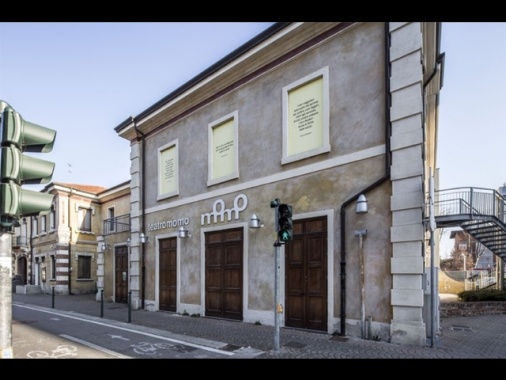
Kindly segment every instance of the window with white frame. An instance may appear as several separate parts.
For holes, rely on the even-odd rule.
[[[178,141],[177,139],[163,146],[158,149],[158,192],[157,199],[159,200],[179,195],[179,167]]]
[[[54,203],[51,207],[51,209],[49,215],[49,227],[50,231],[54,231],[56,229],[55,222],[55,210]]]
[[[50,256],[51,260],[51,271],[50,275],[52,280],[55,280],[56,278],[56,256],[54,255],[52,255]]]
[[[37,236],[38,234],[38,222],[37,217],[33,217],[32,220],[32,236]]]
[[[293,162],[330,151],[329,134],[329,69],[326,67],[282,88],[283,130],[283,149],[282,164]]]
[[[238,150],[238,111],[235,111],[213,122],[208,125],[208,180],[207,184],[208,186],[234,179],[239,177]]]
[[[78,255],[78,273],[77,278],[80,279],[91,279],[91,268],[92,258],[91,256],[83,255]]]
[[[92,218],[92,209],[88,208],[79,207],[78,212],[78,218],[79,228],[77,228],[81,231],[86,231],[91,232],[92,228],[91,224]]]
[[[115,215],[114,211],[114,207],[109,207],[107,211],[108,215],[109,225],[109,232],[114,232],[115,230],[115,221],[114,217]]]
[[[46,215],[41,215],[40,218],[40,232],[43,233],[47,232],[46,227]]]

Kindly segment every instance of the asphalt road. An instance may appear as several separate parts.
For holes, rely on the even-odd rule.
[[[222,350],[215,347],[213,342],[202,339],[198,341],[189,337],[180,336],[159,330],[142,328],[138,326],[100,319],[84,315],[71,314],[29,305],[15,305],[13,309],[12,328],[13,358],[38,359],[76,359],[91,358],[95,359],[110,358],[122,359],[131,358],[184,359],[222,359],[236,357],[250,357],[241,354]],[[261,353],[252,351],[252,355]]]

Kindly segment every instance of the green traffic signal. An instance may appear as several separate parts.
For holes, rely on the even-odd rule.
[[[5,102],[0,100],[0,227],[11,227],[18,220],[25,216],[34,216],[50,211],[54,195],[20,188],[25,184],[40,184],[50,182],[54,171],[55,163],[26,155],[22,152],[39,152],[44,153],[52,151],[57,131],[24,120],[21,115]]]
[[[56,131],[24,120],[19,113],[15,111],[9,105],[3,109],[2,115],[1,142],[2,146],[13,144],[24,152],[33,152],[44,153],[51,152],[53,147],[56,135]]]
[[[0,147],[0,164],[1,180],[11,180],[18,184],[41,184],[50,182],[54,171],[55,164],[52,162],[25,155],[23,155],[21,151],[12,145]]]
[[[291,205],[283,204],[278,205],[278,238],[280,242],[287,242],[293,240],[293,224],[292,217],[293,213],[292,210],[293,210]]]
[[[12,218],[19,219],[24,216],[35,216],[45,212],[49,212],[55,195],[42,193],[36,191],[24,189],[14,183],[0,183],[0,215]]]

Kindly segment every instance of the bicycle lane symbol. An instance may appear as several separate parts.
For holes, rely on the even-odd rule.
[[[31,351],[26,355],[30,358],[61,358],[70,356],[74,356],[78,355],[77,352],[77,347],[70,345],[59,345],[56,349],[51,352],[51,354],[45,351]]]
[[[162,342],[163,343],[156,343],[142,342],[135,345],[131,345],[134,352],[141,355],[152,356],[160,356],[163,354],[158,351],[161,350],[170,350],[176,352],[180,354],[184,354],[189,353],[197,349],[195,348],[189,347],[182,344],[174,344]]]

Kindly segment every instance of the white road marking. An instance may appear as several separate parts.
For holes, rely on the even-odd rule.
[[[157,339],[169,341],[176,343],[182,344],[204,350],[216,353],[223,355],[230,356],[234,355],[234,353],[206,346],[183,341],[177,339],[169,338],[149,333],[134,330],[118,326],[116,326],[105,323],[82,318],[66,314],[60,313],[54,311],[44,310],[44,308],[30,306],[13,303],[13,306],[15,306],[38,311],[46,313],[60,316],[94,324],[108,327],[120,330],[152,337]]]
[[[130,359],[133,358],[113,351],[94,344],[89,342],[84,341],[78,338],[63,334],[59,335],[64,338],[81,344],[97,350],[116,357],[119,358],[126,359]]]
[[[121,339],[127,341],[131,340],[127,338],[124,338],[124,337],[120,335],[116,335],[108,334],[112,339]]]

